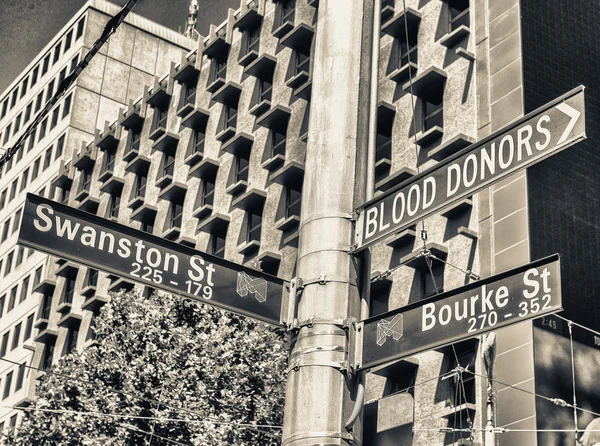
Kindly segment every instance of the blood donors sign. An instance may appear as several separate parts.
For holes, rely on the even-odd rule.
[[[275,325],[281,325],[284,280],[149,234],[46,199],[32,194],[27,194],[18,243],[25,246],[60,257],[146,285],[185,296]]]
[[[484,139],[468,147],[420,174],[407,180],[389,191],[364,204],[357,209],[359,216],[356,228],[356,251],[360,251],[387,236],[404,229],[418,221],[447,207],[504,178],[514,172],[521,170],[554,154],[585,138],[584,99],[583,87],[579,87]]]
[[[559,255],[549,257],[485,279],[420,302],[368,319],[359,325],[359,368],[368,368],[382,363],[453,343],[514,323],[543,316],[562,310],[562,304]]]

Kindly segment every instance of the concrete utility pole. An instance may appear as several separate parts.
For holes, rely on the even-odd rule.
[[[320,0],[314,52],[311,110],[302,200],[297,276],[302,282],[297,302],[297,324],[289,364],[282,445],[351,445],[357,436],[360,441],[360,424],[355,425],[354,434],[343,428],[354,407],[354,380],[348,372],[348,350],[354,347],[348,343],[348,317],[359,318],[360,301],[356,278],[360,274],[358,261],[347,252],[353,241],[352,212],[356,205],[364,200],[368,112],[368,90],[372,4],[370,0]]]

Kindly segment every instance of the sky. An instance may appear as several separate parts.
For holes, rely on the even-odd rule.
[[[86,2],[85,0],[0,0],[0,93],[4,90],[50,40]],[[190,0],[140,0],[132,11],[175,30],[182,29],[186,23],[188,8]],[[238,9],[241,0],[198,0],[199,6],[198,31],[203,35],[207,35],[211,23],[216,25],[222,23],[227,17],[228,8]],[[111,0],[112,2],[122,6],[126,4],[128,0]]]

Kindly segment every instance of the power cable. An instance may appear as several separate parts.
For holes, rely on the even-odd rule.
[[[515,386],[510,384],[505,383],[494,378],[490,378],[494,383],[498,384],[518,390],[539,398],[543,399],[552,403],[558,406],[572,408],[576,407],[576,409],[582,412],[590,414],[600,418],[600,413],[599,413],[579,407],[577,407],[559,398],[553,398],[540,394],[536,392],[521,388]],[[487,379],[488,377],[475,372],[469,370],[465,370],[466,372],[474,375],[479,377]]]
[[[110,36],[114,33],[139,0],[129,0],[125,6],[114,16],[108,21],[101,35],[95,42],[85,56],[65,79],[59,85],[53,97],[48,100],[41,111],[37,114],[24,132],[19,137],[14,145],[7,149],[3,149],[4,153],[0,157],[0,169],[14,156],[16,152],[22,148],[29,137],[34,138],[36,130],[38,126],[54,106],[62,97],[74,83],[83,70],[84,70],[106,42]]]

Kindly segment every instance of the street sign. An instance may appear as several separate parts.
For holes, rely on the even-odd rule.
[[[484,139],[475,143],[418,175],[414,176],[387,192],[365,203],[357,209],[359,216],[356,227],[356,251],[360,251],[389,235],[398,232],[462,199],[466,198],[517,171],[526,168],[580,141],[585,139],[584,87],[578,87]]]
[[[555,255],[473,283],[420,302],[368,319],[359,325],[359,339],[357,343],[359,363],[358,368],[363,369],[470,338],[511,324],[561,311],[562,304],[559,255]]]
[[[281,325],[282,306],[285,283],[281,279],[155,236],[43,198],[32,194],[27,194],[18,243],[25,246],[60,257],[140,283],[191,298],[275,325]]]

